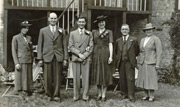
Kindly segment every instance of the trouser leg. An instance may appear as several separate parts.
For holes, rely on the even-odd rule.
[[[89,83],[89,73],[90,65],[88,61],[84,64],[81,64],[82,80],[82,84],[83,92],[83,99],[88,99]]]
[[[127,85],[128,92],[128,96],[130,99],[134,99],[135,97],[135,70],[132,66],[130,62],[127,62],[125,66],[127,67],[125,67],[126,71],[125,69],[126,73]]]
[[[80,94],[80,63],[74,62],[72,62],[73,74],[73,83],[74,95],[74,99],[78,99]]]

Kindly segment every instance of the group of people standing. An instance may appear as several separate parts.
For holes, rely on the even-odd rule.
[[[154,90],[158,90],[158,82],[157,71],[160,67],[160,62],[162,50],[161,43],[159,38],[152,33],[154,28],[151,23],[147,24],[143,30],[146,35],[141,41],[139,45],[136,37],[129,35],[130,29],[128,24],[123,24],[121,27],[122,38],[121,36],[114,44],[112,31],[106,28],[106,22],[107,16],[98,16],[94,22],[98,25],[98,29],[90,31],[86,30],[85,27],[87,21],[85,17],[78,17],[77,22],[78,28],[75,30],[70,32],[69,43],[67,43],[67,38],[65,34],[65,30],[61,28],[56,25],[57,21],[57,15],[53,12],[49,14],[48,21],[49,25],[41,29],[39,35],[37,53],[38,64],[43,67],[43,72],[45,87],[45,93],[50,100],[60,101],[60,89],[61,79],[63,67],[68,65],[68,49],[71,54],[72,67],[73,71],[73,87],[74,91],[73,100],[74,102],[80,100],[81,96],[80,91],[81,86],[80,81],[82,76],[82,100],[87,101],[89,100],[89,85],[90,81],[97,86],[98,94],[96,100],[106,101],[106,95],[107,87],[113,83],[113,76],[112,78],[113,71],[113,65],[120,74],[120,80],[119,85],[124,99],[127,98],[134,103],[135,99],[135,85],[138,87],[143,88],[145,92],[145,96],[141,99],[152,101],[154,100]],[[27,20],[21,23],[22,28],[20,33],[14,36],[12,42],[12,53],[15,64],[15,89],[13,93],[17,95],[21,92],[25,94],[30,94],[32,83],[32,69],[33,55],[31,37],[27,35],[28,30],[30,25]],[[138,77],[135,83],[135,68],[139,69]]]

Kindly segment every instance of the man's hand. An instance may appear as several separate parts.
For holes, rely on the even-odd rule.
[[[63,61],[63,66],[66,67],[67,67],[68,64],[66,60]]]
[[[85,60],[87,58],[82,54],[81,53],[77,55],[82,59]]]
[[[44,61],[40,60],[39,59],[38,66],[42,67],[43,66],[43,62]]]
[[[88,46],[86,49],[87,53],[88,52],[90,51],[90,47]]]
[[[20,64],[16,64],[15,67],[17,71],[20,71],[21,69],[21,65]]]
[[[108,62],[108,64],[111,64],[113,60],[112,57],[109,57]]]

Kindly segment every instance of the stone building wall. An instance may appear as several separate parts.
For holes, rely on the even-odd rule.
[[[153,0],[152,11],[152,21],[153,25],[157,27],[157,29],[155,33],[155,35],[157,35],[160,39],[162,43],[163,48],[162,61],[161,66],[164,67],[165,67],[171,64],[171,59],[174,52],[172,48],[171,49],[170,40],[170,36],[168,32],[169,32],[170,26],[168,25],[163,25],[164,22],[171,19],[172,12],[174,12],[175,6],[175,0]]]
[[[3,41],[4,43],[3,39],[4,35],[3,37],[4,33],[3,35],[4,31],[3,32],[4,27],[3,20],[4,16],[3,18],[4,12],[4,6],[3,1],[5,0],[2,0],[0,3],[0,64],[3,64],[3,60],[4,58],[3,53],[4,55],[3,51],[4,53],[3,46]]]
[[[156,28],[154,34],[159,37],[162,43],[162,46],[163,50],[161,66],[164,67],[166,67],[170,65],[172,61],[172,58],[174,51],[171,47],[170,41],[170,37],[169,33],[170,25],[164,24],[162,24],[166,21],[171,19],[172,12],[174,12],[175,6],[175,0],[153,0],[152,3],[152,23]],[[126,22],[130,24],[131,31],[130,31],[132,36],[133,35],[137,37],[140,42],[141,38],[145,36],[144,32],[142,30],[147,22],[148,22],[148,17],[140,16],[140,18],[136,18],[136,16],[129,16]],[[132,20],[136,20],[134,21],[132,23]]]

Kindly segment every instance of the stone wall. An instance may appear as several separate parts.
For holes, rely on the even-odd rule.
[[[161,65],[162,67],[166,67],[170,65],[172,61],[172,58],[174,51],[171,47],[170,40],[170,36],[168,32],[169,32],[170,26],[166,24],[162,24],[166,21],[171,19],[172,12],[174,12],[175,4],[175,0],[153,0],[152,3],[153,3],[152,8],[152,24],[157,28],[154,33],[155,35],[159,37],[162,43],[163,52],[162,57],[162,61]],[[142,30],[147,22],[147,17],[141,16],[140,15],[137,19],[137,16],[129,15],[127,21],[130,25],[131,30],[131,34],[137,37],[139,41],[140,41],[142,37],[144,37],[145,34],[144,33]],[[136,21],[133,21],[134,20]]]
[[[3,32],[4,34],[3,29],[4,29],[3,25],[4,27],[3,22],[3,18],[4,12],[3,14],[4,10],[4,6],[3,1],[5,0],[2,0],[0,3],[0,64],[3,64],[3,60],[4,58],[3,53],[4,55],[3,50],[4,52],[3,47],[3,41],[4,43],[3,38],[4,37],[3,34],[4,36]]]
[[[172,12],[174,12],[175,6],[175,0],[153,0],[152,11],[152,21],[153,25],[157,27],[157,29],[155,33],[155,35],[157,35],[160,39],[162,43],[163,48],[162,61],[161,66],[164,67],[165,67],[171,64],[171,59],[174,52],[172,48],[171,49],[170,40],[170,36],[168,32],[169,32],[170,26],[168,25],[163,25],[164,22],[171,19]]]

